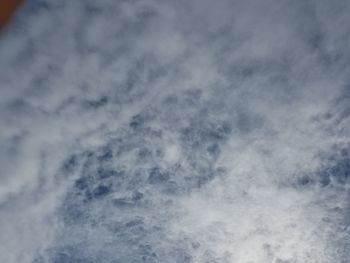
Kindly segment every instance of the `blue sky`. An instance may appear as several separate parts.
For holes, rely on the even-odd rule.
[[[101,0],[34,0],[25,2],[0,36],[0,261],[11,263],[113,262],[212,263],[349,263],[349,140],[350,2],[343,0],[328,1],[226,0],[213,1]]]

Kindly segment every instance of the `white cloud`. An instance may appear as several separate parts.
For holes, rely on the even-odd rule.
[[[117,259],[123,262],[269,262],[279,263],[292,262],[347,262],[348,236],[340,227],[348,227],[347,177],[337,179],[338,173],[349,173],[346,166],[349,143],[349,108],[348,103],[349,39],[348,13],[350,6],[346,1],[270,1],[111,1],[46,1],[26,1],[0,40],[0,234],[0,262],[59,262],[79,259],[85,262],[111,262]],[[332,179],[322,186],[328,175]]]

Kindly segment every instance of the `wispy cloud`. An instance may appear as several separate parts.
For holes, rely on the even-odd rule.
[[[348,184],[349,171],[349,12],[350,6],[347,1],[225,1],[115,1],[111,0],[91,1],[46,0],[42,1],[26,1],[15,18],[0,37],[0,126],[0,262],[70,262],[272,262],[276,263],[299,262],[331,263],[349,261],[347,228],[349,223]]]

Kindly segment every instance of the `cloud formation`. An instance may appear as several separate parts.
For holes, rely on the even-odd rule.
[[[94,0],[37,0],[25,2],[16,17],[0,37],[0,127],[0,261],[11,263],[123,262],[272,263],[344,263],[349,261],[349,205],[348,201],[349,159],[349,95],[350,27],[348,16],[350,5],[346,0],[327,1],[225,0],[216,1]]]

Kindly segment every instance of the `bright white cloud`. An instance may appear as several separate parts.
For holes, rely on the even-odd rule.
[[[0,40],[0,261],[9,263],[78,262],[178,262],[292,263],[312,262],[319,263],[348,262],[349,237],[347,231],[349,224],[348,185],[349,169],[349,29],[348,16],[350,5],[345,1],[217,1],[90,1],[47,0],[43,1],[26,1],[13,21],[2,34]]]

